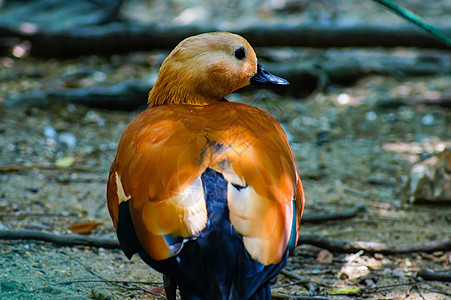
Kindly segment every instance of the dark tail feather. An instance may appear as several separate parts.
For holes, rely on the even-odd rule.
[[[142,247],[138,239],[134,228],[129,209],[129,201],[125,201],[119,204],[119,214],[117,228],[117,235],[120,246],[122,250],[128,259],[131,259],[134,254],[139,252]]]

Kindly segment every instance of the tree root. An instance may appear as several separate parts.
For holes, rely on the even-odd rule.
[[[54,233],[36,230],[0,230],[0,239],[5,240],[35,240],[49,242],[62,246],[88,246],[100,248],[115,249],[120,248],[117,240],[112,238],[89,235],[65,234],[54,234]]]
[[[316,234],[300,234],[298,245],[306,244],[315,246],[326,249],[332,252],[349,253],[354,253],[362,250],[369,254],[377,253],[386,254],[405,254],[417,252],[424,252],[447,251],[451,251],[451,239],[448,238],[441,240],[430,241],[422,244],[414,245],[390,245],[383,243],[376,242],[354,241],[355,242],[346,241],[332,240]]]
[[[416,245],[389,245],[384,243],[356,241],[356,242],[332,240],[319,235],[309,234],[300,234],[298,245],[311,245],[326,249],[333,252],[348,253],[354,253],[362,250],[370,254],[374,253],[391,254],[404,254],[418,252],[451,251],[451,239],[436,240]],[[57,234],[36,230],[0,230],[0,240],[35,240],[49,242],[63,246],[87,246],[111,249],[118,249],[120,247],[116,239],[107,237],[88,235],[64,234]]]
[[[301,220],[301,224],[310,223],[316,223],[333,220],[341,220],[351,218],[355,216],[360,212],[366,212],[367,210],[364,204],[360,204],[345,210],[332,212],[320,213],[314,212],[316,213],[305,212]]]
[[[447,282],[451,282],[451,272],[438,272],[428,269],[421,269],[417,274],[417,276],[421,276],[424,280],[438,281]]]
[[[72,167],[64,168],[53,165],[49,165],[31,164],[30,165],[24,164],[8,164],[6,165],[0,165],[0,173],[5,173],[21,171],[26,171],[35,169],[46,170],[57,170],[69,172],[93,172],[97,170],[93,169],[80,167]]]

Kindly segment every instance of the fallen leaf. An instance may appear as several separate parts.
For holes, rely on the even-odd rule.
[[[61,158],[57,160],[56,159],[55,165],[56,167],[61,168],[68,168],[72,166],[75,162],[75,158],[70,156],[66,156],[66,157]]]
[[[358,278],[367,275],[371,273],[368,267],[367,266],[354,263],[347,263],[349,264],[344,264],[338,274],[338,278],[342,279],[343,280],[350,280]]]
[[[319,252],[317,256],[316,261],[320,263],[331,263],[333,260],[333,254],[329,251],[324,249]]]
[[[361,289],[358,287],[340,287],[340,288],[328,290],[325,292],[331,295],[347,295],[356,294],[361,292]]]
[[[159,286],[152,288],[149,290],[148,291],[149,293],[153,295],[157,295],[162,294],[164,290],[164,286],[162,285],[160,286]]]
[[[73,233],[82,234],[87,234],[91,233],[93,229],[94,229],[100,225],[104,223],[103,222],[91,221],[87,221],[89,222],[75,223],[74,223],[70,225],[70,229]]]

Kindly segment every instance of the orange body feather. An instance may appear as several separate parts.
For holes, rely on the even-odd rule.
[[[286,136],[277,121],[261,110],[242,104],[223,101],[223,97],[236,89],[249,84],[252,78],[260,82],[266,80],[286,84],[284,80],[267,73],[258,63],[253,50],[243,38],[229,33],[213,33],[188,38],[177,46],[163,63],[158,80],[149,96],[149,107],[131,122],[121,137],[116,157],[111,167],[107,187],[107,206],[120,240],[120,226],[131,227],[140,247],[135,251],[149,256],[151,261],[163,261],[175,256],[182,250],[181,244],[176,247],[166,238],[177,237],[187,240],[194,239],[211,226],[205,187],[202,176],[208,169],[219,173],[227,184],[226,201],[228,215],[223,216],[239,235],[244,248],[253,260],[265,266],[281,264],[293,235],[296,243],[304,204],[303,189]],[[121,220],[121,204],[127,204],[125,214],[129,216]],[[229,294],[221,287],[223,297],[227,299]],[[178,278],[179,285],[184,282],[182,278]]]
[[[297,217],[297,228],[302,214],[304,199],[290,148],[284,133],[279,124],[271,117],[259,109],[236,103],[218,103],[210,105],[169,105],[148,109],[139,115],[126,129],[121,139],[115,160],[111,168],[108,190],[112,191],[108,200],[108,206],[114,223],[117,224],[117,208],[120,200],[117,196],[117,176],[120,176],[124,194],[132,197],[131,213],[140,242],[154,259],[165,259],[172,255],[161,237],[166,233],[186,237],[193,236],[205,227],[205,223],[191,224],[185,217],[190,214],[191,207],[179,206],[169,200],[187,189],[208,167],[226,175],[235,175],[256,191],[255,197],[248,200],[256,203],[245,204],[253,209],[246,210],[231,210],[232,225],[246,237],[263,239],[261,257],[256,259],[265,264],[279,262],[286,248],[291,229],[290,208],[292,199],[296,199]],[[234,225],[234,219],[250,219],[240,228],[241,223]],[[195,210],[205,210],[205,202]],[[200,223],[207,218],[200,218]],[[221,149],[215,149],[219,144]]]

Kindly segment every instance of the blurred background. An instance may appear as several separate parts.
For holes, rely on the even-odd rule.
[[[285,270],[272,284],[274,299],[449,299],[449,268],[451,261],[451,125],[451,46],[429,35],[374,1],[300,0],[201,1],[77,0],[0,0],[0,239],[0,299],[164,299],[161,288],[162,278],[135,257],[129,262],[117,248],[47,244],[28,235],[21,240],[8,238],[24,229],[50,233],[58,237],[78,233],[94,239],[115,239],[115,234],[105,206],[105,184],[120,135],[129,122],[146,107],[147,94],[156,80],[160,64],[172,48],[187,36],[210,31],[232,31],[248,39],[267,70],[290,81],[290,87],[272,90],[243,89],[229,96],[229,100],[256,106],[273,115],[282,125],[291,144],[305,189],[307,200],[300,245],[293,254]],[[451,37],[451,0],[401,0],[396,3],[412,11]],[[319,237],[329,243],[318,245]]]

